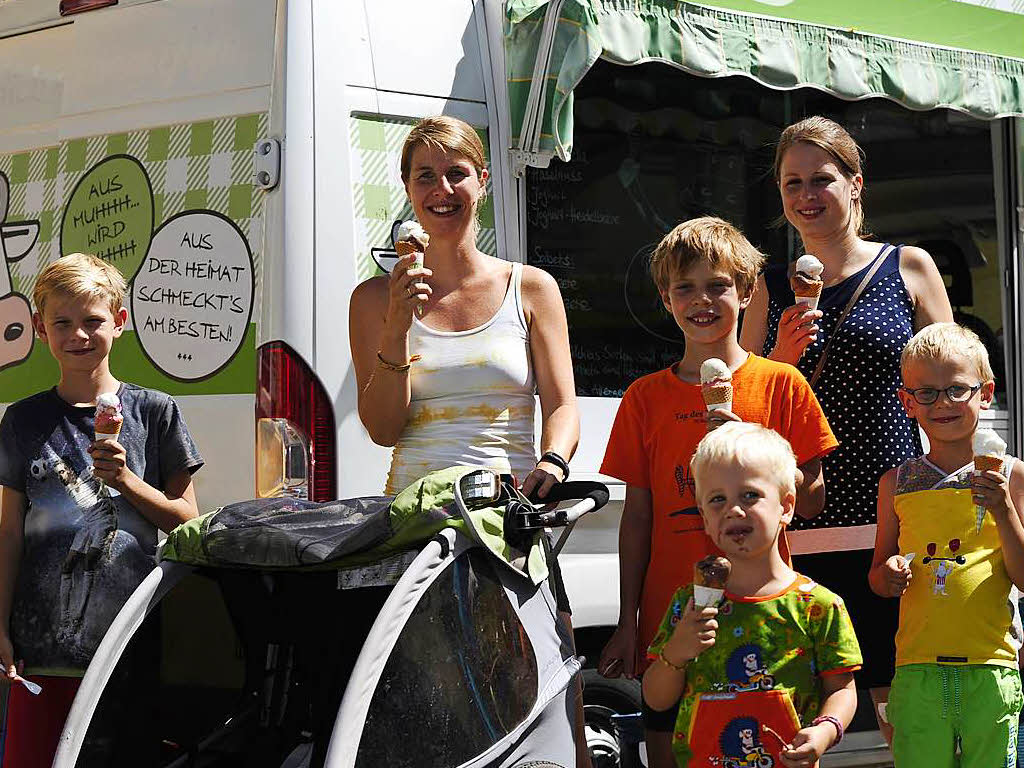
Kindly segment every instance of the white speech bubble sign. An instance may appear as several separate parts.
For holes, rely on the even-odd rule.
[[[185,211],[165,221],[154,234],[149,251],[133,282],[131,297],[133,324],[145,354],[154,365],[167,375],[178,380],[193,381],[210,377],[227,365],[241,347],[251,318],[254,292],[254,273],[251,251],[243,234],[232,220],[214,211]]]

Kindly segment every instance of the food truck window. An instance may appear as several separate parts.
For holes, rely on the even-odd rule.
[[[479,755],[524,721],[537,699],[538,669],[532,644],[487,555],[475,549],[457,558],[434,582],[419,601],[391,653],[371,701],[355,764],[360,768],[386,765],[392,768],[437,768],[459,765]]]
[[[774,265],[802,253],[794,233],[775,223],[782,211],[772,177],[774,142],[787,124],[818,113],[844,124],[867,153],[865,201],[868,228],[878,240],[921,245],[930,251],[943,274],[958,321],[975,329],[989,347],[997,378],[997,427],[1005,431],[1005,373],[1001,341],[1003,296],[1000,282],[990,124],[950,110],[914,112],[882,98],[850,103],[812,89],[778,92],[741,77],[703,79],[657,63],[625,67],[599,60],[575,90],[573,155],[570,163],[553,160],[549,168],[527,170],[527,262],[549,271],[559,281],[568,313],[577,390],[580,396],[618,397],[635,378],[672,364],[683,352],[682,336],[659,301],[645,268],[653,246],[677,223],[693,216],[717,215],[737,225]]]

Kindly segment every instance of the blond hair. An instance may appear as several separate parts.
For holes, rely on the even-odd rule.
[[[736,227],[720,218],[708,216],[689,220],[679,224],[661,240],[650,258],[650,272],[659,291],[667,291],[674,276],[680,276],[695,264],[704,263],[714,269],[722,269],[732,276],[741,296],[748,296],[753,289],[765,258]]]
[[[402,182],[407,184],[410,177],[413,151],[419,146],[425,146],[445,152],[457,153],[467,158],[476,170],[478,178],[486,166],[484,147],[479,135],[473,127],[463,121],[453,117],[443,115],[424,118],[417,123],[407,137],[402,148],[400,166]]]
[[[797,461],[790,443],[778,433],[757,424],[745,422],[729,422],[708,433],[699,443],[691,461],[691,472],[695,485],[695,493],[698,497],[703,474],[710,465],[736,462],[747,469],[756,462],[763,463],[777,482],[782,495],[795,494]]]
[[[816,146],[831,156],[842,173],[848,181],[863,173],[864,152],[854,139],[841,125],[830,119],[819,116],[812,116],[787,127],[780,136],[776,149],[774,163],[774,174],[777,185],[781,183],[781,166],[785,153],[799,142]],[[861,192],[852,200],[851,215],[855,234],[864,236],[864,215]]]
[[[917,332],[906,345],[901,355],[901,371],[905,375],[909,366],[919,361],[947,361],[965,357],[974,367],[983,384],[994,379],[994,374],[990,363],[988,351],[976,333],[951,321],[929,325]]]
[[[127,290],[127,284],[123,275],[118,269],[94,255],[81,253],[73,253],[60,258],[46,267],[37,279],[33,293],[33,301],[37,312],[42,315],[48,300],[55,293],[62,293],[74,298],[86,296],[105,300],[114,315],[122,308]]]

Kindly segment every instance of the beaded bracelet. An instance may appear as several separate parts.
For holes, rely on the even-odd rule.
[[[842,723],[836,717],[829,715],[820,715],[812,721],[811,725],[816,726],[826,722],[832,724],[836,730],[836,737],[829,747],[831,748],[837,745],[842,741],[844,734],[844,729]]]
[[[420,359],[420,355],[414,355],[404,364],[397,364],[390,362],[383,358],[381,351],[377,351],[378,366],[387,370],[399,372],[404,372],[410,369],[412,364]]]
[[[684,673],[689,660],[685,661],[680,665],[675,664],[666,658],[663,650],[658,653],[657,660],[659,661],[671,669],[679,673]]]

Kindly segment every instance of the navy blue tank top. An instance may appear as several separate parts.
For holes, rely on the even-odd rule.
[[[900,354],[913,334],[914,307],[899,270],[900,248],[892,248],[837,332],[836,323],[871,264],[841,282],[822,291],[818,307],[823,313],[818,338],[804,353],[796,366],[809,379],[816,367],[825,343],[835,333],[823,371],[813,388],[840,444],[823,462],[826,491],[826,509],[812,521],[795,520],[794,529],[841,527],[876,523],[877,484],[883,473],[923,453],[917,427],[906,415],[896,393],[901,383]],[[776,343],[778,325],[783,311],[794,304],[795,299],[784,268],[766,270],[765,276],[769,297],[766,338],[763,352],[766,356]]]

